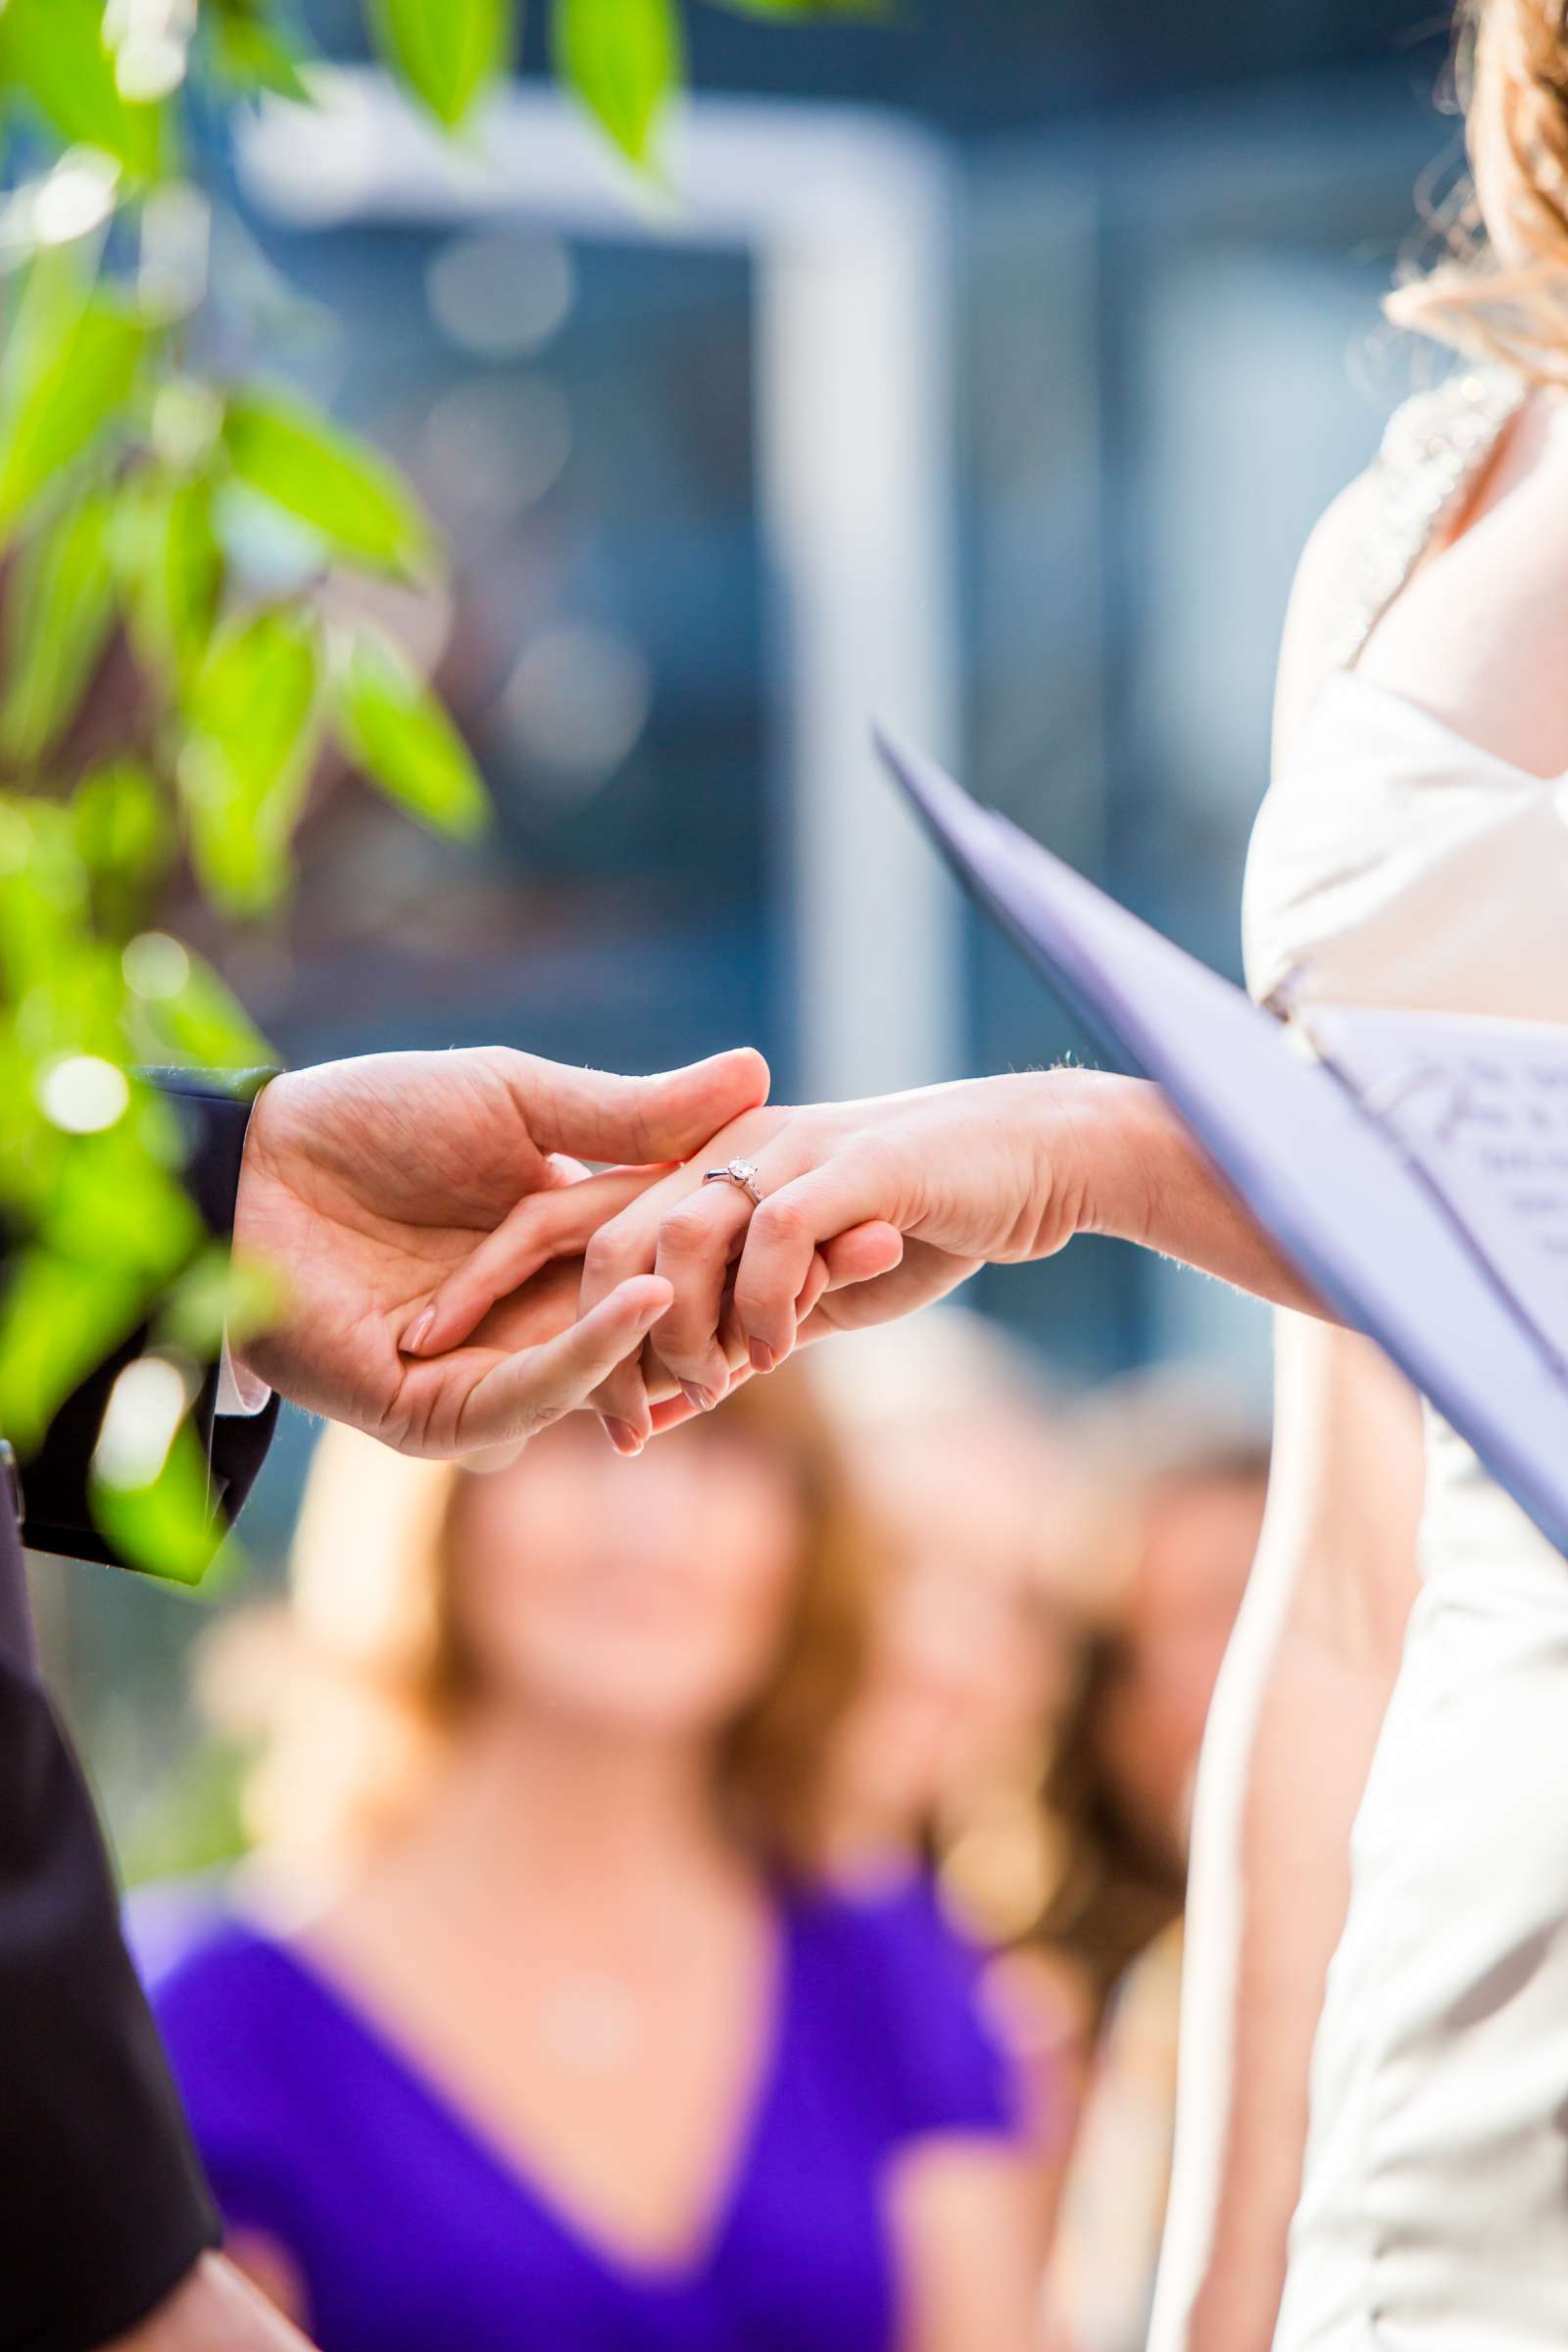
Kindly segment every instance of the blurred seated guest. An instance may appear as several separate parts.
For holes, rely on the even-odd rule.
[[[289,1634],[299,1661],[273,1680],[269,1745],[254,1791],[262,1848],[247,1888],[156,1986],[156,2003],[237,2258],[332,2352],[1019,2352],[1033,2337],[1035,2296],[1007,2064],[981,2020],[966,1954],[932,1912],[829,1890],[821,1880],[823,1758],[859,1674],[872,1548],[799,1366],[628,1462],[586,1420],[564,1423],[492,1477],[394,1459],[345,1431],[323,1438],[299,1529]]]
[[[1044,2352],[1147,2352],[1153,2282],[1171,2182],[1184,1930],[1179,1918],[1164,1929],[1129,1967],[1110,2000],[1061,2203],[1046,2292]]]
[[[909,1322],[847,1336],[812,1361],[848,1445],[856,1482],[888,1535],[890,1558],[873,1606],[871,1654],[860,1691],[835,1739],[829,1770],[831,1859],[841,1884],[903,1888],[909,1905],[935,1904],[988,1954],[982,1991],[1024,2087],[1037,2254],[1043,2259],[1062,2163],[1074,2130],[1092,2023],[1078,1976],[1030,1943],[1059,1876],[1058,1833],[1041,1798],[1060,1717],[1081,1677],[1088,1596],[1103,1567],[1095,1539],[1103,1512],[1063,1438],[1063,1417],[1030,1353],[975,1312],[940,1305]]]
[[[1269,1443],[1250,1414],[1214,1396],[1199,1374],[1164,1374],[1111,1391],[1091,1409],[1083,1434],[1085,1449],[1129,1479],[1127,1579],[1089,1652],[1087,1672],[1063,1731],[1046,1795],[1061,1834],[1064,1870],[1039,1932],[1077,1970],[1100,2028],[1092,2077],[1063,2187],[1046,2295],[1048,2352],[1144,2352],[1171,2173],[1187,1854],[1194,1776],[1213,1690],[1258,1543],[1268,1475]]]

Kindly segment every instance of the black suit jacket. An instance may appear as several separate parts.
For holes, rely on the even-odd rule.
[[[156,2033],[122,1938],[115,1883],[83,1780],[35,1670],[23,1578],[23,1544],[82,1558],[113,1560],[86,1508],[87,1474],[110,1386],[140,1340],[120,1350],[62,1411],[37,1455],[23,1467],[20,1511],[0,1488],[0,2344],[6,2352],[88,2352],[145,2318],[218,2237],[218,2223]],[[211,1230],[231,1231],[249,1097],[177,1075],[159,1082],[185,1101],[191,1131],[187,1181]],[[242,1503],[270,1441],[277,1401],[251,1420],[216,1416],[216,1367],[193,1409],[209,1458],[214,1508],[226,1522]]]

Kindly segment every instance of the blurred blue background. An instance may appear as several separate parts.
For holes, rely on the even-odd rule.
[[[1273,655],[1295,557],[1318,510],[1366,459],[1413,362],[1381,338],[1377,302],[1413,224],[1415,182],[1452,138],[1432,105],[1445,50],[1409,0],[1197,5],[1181,14],[1083,0],[925,4],[886,24],[800,32],[695,11],[692,124],[674,167],[686,200],[664,220],[598,173],[584,134],[522,109],[467,173],[390,113],[356,167],[331,140],[262,134],[242,155],[236,190],[256,268],[277,272],[276,362],[311,380],[412,468],[457,553],[451,608],[419,616],[442,680],[480,752],[502,815],[498,840],[466,858],[431,848],[366,805],[330,803],[311,832],[290,956],[258,954],[238,975],[290,1054],[497,1037],[606,1065],[655,1067],[746,1036],[769,1053],[779,1095],[839,1091],[1035,1061],[1084,1044],[1004,949],[954,910],[890,808],[858,739],[873,707],[935,741],[968,782],[1216,964],[1238,968],[1237,896],[1247,831],[1264,783]],[[990,1285],[989,1301],[1074,1372],[1102,1373],[1197,1345],[1259,1351],[1251,1315],[1110,1245]],[[352,59],[357,12],[318,0],[312,26],[326,49]],[[879,344],[858,309],[895,281]]]
[[[311,29],[351,74],[324,126],[264,114],[237,139],[216,266],[238,342],[262,329],[266,361],[323,393],[409,467],[454,549],[449,592],[387,611],[433,669],[482,759],[500,816],[492,838],[464,852],[417,834],[345,779],[325,780],[303,839],[301,889],[286,931],[225,952],[229,971],[286,1055],[497,1039],[603,1066],[658,1068],[744,1038],[767,1051],[779,1097],[855,1091],[1091,1052],[1008,951],[960,908],[870,762],[865,726],[876,709],[950,760],[966,782],[1216,965],[1239,972],[1238,894],[1249,827],[1266,781],[1273,660],[1295,560],[1317,513],[1367,458],[1421,361],[1382,329],[1378,302],[1415,226],[1417,183],[1455,165],[1455,127],[1436,107],[1446,33],[1414,0],[909,0],[887,24],[798,30],[694,10],[692,88],[665,203],[630,191],[527,55],[517,91],[455,156],[413,123],[366,66],[350,0],[312,0]],[[1054,1263],[982,1280],[979,1295],[1074,1382],[1194,1353],[1265,1377],[1262,1312],[1111,1244],[1083,1243]],[[91,1603],[46,1600],[122,1827],[177,1740],[180,1659],[165,1611],[94,1578]],[[264,1557],[286,1537],[310,1431],[292,1414],[247,1523]],[[110,1694],[107,1660],[158,1652],[133,1698]]]

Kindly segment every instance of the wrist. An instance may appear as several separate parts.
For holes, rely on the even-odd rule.
[[[1043,1254],[1080,1234],[1096,1234],[1148,1246],[1153,1238],[1154,1206],[1173,1148],[1190,1148],[1161,1092],[1150,1082],[1107,1072],[1063,1067],[1031,1074],[1019,1082],[1033,1091],[1030,1132],[1034,1150],[1036,1198],[1044,1204],[1043,1226],[1049,1237],[1032,1254]]]
[[[237,1262],[266,1270],[269,1260],[266,1199],[270,1185],[272,1141],[291,1082],[288,1072],[271,1077],[253,1100],[245,1131],[230,1237],[231,1257]],[[250,1330],[239,1340],[224,1330],[224,1369],[231,1374],[244,1411],[256,1411],[255,1396],[271,1387],[267,1375],[252,1361],[251,1346],[266,1344],[263,1332]]]

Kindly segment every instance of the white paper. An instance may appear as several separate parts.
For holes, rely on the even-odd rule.
[[[1314,1045],[1438,1194],[1568,1381],[1568,1030],[1554,1024],[1335,1006],[1315,1008],[1304,1022]]]
[[[1499,1280],[1490,1255],[1520,1212],[1514,1195],[1478,1150],[1443,1148],[1447,1186],[1443,1196],[1331,1069],[1295,1050],[1278,1022],[1235,988],[1140,921],[1004,820],[981,809],[930,761],[882,740],[883,757],[956,868],[1039,968],[1132,1068],[1157,1081],[1247,1206],[1331,1308],[1378,1341],[1558,1547],[1568,1553],[1568,1390],[1559,1367],[1568,1352],[1568,1311],[1533,1278],[1537,1258],[1550,1262],[1560,1230],[1548,1187],[1530,1242],[1507,1236],[1508,1281]],[[1486,1242],[1472,1229],[1478,1191],[1486,1202]],[[1369,1030],[1345,1051],[1376,1058]],[[1532,1290],[1532,1311],[1523,1313],[1512,1290]],[[1568,1065],[1568,1033],[1542,1030],[1559,1040]]]

